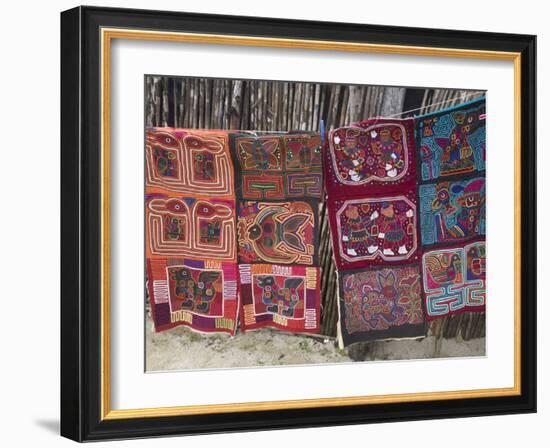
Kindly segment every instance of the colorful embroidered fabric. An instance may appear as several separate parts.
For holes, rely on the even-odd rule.
[[[423,250],[422,264],[426,315],[428,320],[468,311],[484,311],[486,298],[486,257],[485,244],[486,222],[485,214],[486,204],[485,161],[486,142],[485,128],[486,124],[485,97],[465,104],[436,113],[418,117],[416,121],[416,138],[420,153],[419,183],[418,187],[421,243]]]
[[[206,198],[195,198],[157,193],[146,194],[146,229],[148,243],[146,247],[146,253],[149,258],[183,257],[193,259],[213,259],[223,261],[235,261],[236,254],[235,231],[235,201]]]
[[[235,263],[226,263],[214,261],[203,261],[167,258],[169,259],[151,259],[147,260],[148,277],[153,319],[155,324],[156,331],[162,331],[180,325],[188,326],[195,331],[204,332],[224,332],[234,335],[236,330],[238,306],[237,287],[237,267]]]
[[[339,286],[341,321],[341,332],[344,345],[348,345],[354,342],[395,338],[416,337],[425,336],[425,327],[422,307],[421,284],[422,283],[420,266],[416,264],[345,271],[339,274]]]
[[[325,167],[326,187],[329,197],[363,196],[373,191],[382,191],[387,194],[393,192],[400,192],[404,186],[414,185],[416,181],[416,160],[414,134],[414,119],[401,120],[393,119],[372,119],[333,130],[328,134],[328,147],[325,153]]]
[[[238,259],[241,276],[240,292],[242,303],[240,324],[243,331],[269,326],[296,332],[318,332],[320,303],[319,284],[318,251],[319,202],[323,194],[323,182],[321,140],[319,133],[235,133],[230,135],[230,146],[236,171],[236,194],[239,199],[237,213]]]
[[[370,119],[329,132],[322,155],[320,138],[318,133],[256,133],[155,128],[146,129],[146,248],[148,287],[156,331],[184,325],[201,332],[235,333],[238,311],[243,332],[267,326],[295,332],[319,332],[320,311],[318,252],[319,205],[325,185],[334,256],[339,286],[340,333],[342,346],[361,341],[424,336],[424,314],[429,320],[460,312],[484,310],[486,297],[485,212],[485,99],[414,119]],[[238,287],[237,269],[242,283]]]
[[[420,154],[420,171],[419,180],[424,181],[477,172],[485,170],[486,136],[486,126],[485,97],[451,109],[422,116],[417,119],[417,144]]]
[[[277,133],[260,135],[237,133],[232,133],[229,137],[236,168],[236,185],[237,197],[241,199],[260,200],[300,199],[307,198],[321,199],[323,190],[321,150],[321,142],[319,133],[284,134]]]
[[[325,151],[325,180],[328,197],[327,201],[332,234],[335,263],[338,269],[354,269],[389,262],[411,262],[419,260],[418,223],[416,180],[416,160],[414,134],[414,120],[373,119],[331,131],[328,136],[328,144]]]
[[[233,164],[228,145],[228,133],[223,131],[210,131],[164,128],[148,128],[146,132],[146,193],[145,197],[146,219],[146,252],[149,293],[155,329],[159,331],[179,325],[185,325],[196,331],[235,333],[238,312],[237,285],[236,205],[234,185]]]
[[[292,332],[311,333],[318,333],[320,324],[320,276],[318,267],[292,266],[285,266],[269,264],[239,264],[240,280],[240,292],[242,305],[240,315],[240,326],[243,332],[258,329],[264,327],[272,327]]]
[[[148,128],[146,132],[146,183],[147,193],[158,190],[196,197],[198,195],[206,197],[226,197],[235,199],[233,168],[228,146],[228,133],[223,131],[215,131],[191,130],[167,128]]]
[[[339,282],[340,333],[342,346],[361,341],[423,336],[425,331],[422,307],[422,288],[416,180],[416,151],[413,119],[381,119],[368,120],[331,131],[325,149],[325,180],[328,197],[327,201],[332,237],[332,244]]]
[[[254,262],[280,264],[299,264],[312,265],[317,262],[317,227],[318,215],[316,203],[303,201],[275,202],[241,201],[239,205],[238,216],[238,257],[240,263],[249,263]]]
[[[423,262],[424,270],[423,275],[426,309],[426,315],[429,320],[454,313],[466,311],[484,311],[486,292],[486,261],[485,240],[473,242],[463,246],[441,248],[427,251],[423,254]]]
[[[419,186],[420,208],[420,217],[422,240],[424,246],[440,243],[450,243],[466,240],[485,235],[485,177],[476,177],[471,179],[457,179],[421,185]]]
[[[361,198],[334,199],[329,197],[328,204],[329,217],[332,231],[334,256],[336,264],[339,269],[352,269],[395,262],[414,261],[419,260],[418,247],[418,223],[416,201],[416,193],[414,188],[409,188],[402,193],[389,196],[368,196]]]

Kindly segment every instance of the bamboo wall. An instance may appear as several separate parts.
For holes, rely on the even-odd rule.
[[[147,76],[145,82],[145,126],[241,130],[287,131],[296,130],[319,131],[321,120],[325,122],[325,129],[342,126],[365,119],[379,116],[400,118],[432,112],[478,98],[485,93],[460,90],[440,89],[414,89],[389,87],[267,81]],[[320,213],[320,263],[322,270],[322,318],[321,333],[329,337],[336,336],[337,312],[336,277],[325,205],[323,202]],[[485,336],[485,313],[465,313],[461,315],[436,320],[430,326],[429,332],[438,338],[462,338],[466,340]]]

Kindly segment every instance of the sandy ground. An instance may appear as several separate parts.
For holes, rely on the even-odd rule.
[[[183,326],[159,333],[154,333],[152,321],[148,319],[146,327],[146,371],[156,371],[267,366],[349,362],[356,360],[382,360],[415,359],[442,357],[484,356],[485,352],[485,338],[475,339],[468,341],[449,339],[436,340],[433,336],[416,340],[385,341],[367,345],[363,344],[356,344],[344,350],[338,349],[334,340],[328,339],[324,340],[307,336],[288,334],[275,330],[265,329],[247,333],[239,333],[232,338],[224,334],[202,334],[196,333]]]

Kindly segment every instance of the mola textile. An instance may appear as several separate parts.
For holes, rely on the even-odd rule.
[[[416,138],[419,154],[418,192],[419,198],[420,237],[423,254],[422,261],[426,316],[428,320],[468,311],[484,311],[486,299],[486,252],[485,245],[486,223],[486,125],[487,119],[485,97],[461,105],[418,117],[416,121]]]
[[[485,310],[486,284],[486,263],[485,240],[479,240],[463,245],[444,247],[426,251],[423,255],[423,280],[424,284],[426,316],[429,320],[466,311],[481,311]]]
[[[328,135],[328,142],[325,152],[325,173],[327,193],[329,197],[363,197],[372,193],[379,194],[389,194],[395,192],[401,192],[404,187],[415,185],[416,179],[416,159],[414,135],[414,119],[371,119],[330,131]]]
[[[378,268],[361,269],[339,272],[339,289],[341,321],[341,334],[345,346],[353,342],[424,336],[426,331],[423,314],[421,293],[422,283],[420,267],[417,263],[412,265],[386,266]]]
[[[165,330],[180,325],[189,326],[193,331],[206,332],[224,332],[234,336],[236,330],[238,306],[236,264],[213,261],[202,261],[171,258],[166,259],[147,259],[147,265],[149,293],[155,327],[157,331]]]
[[[408,337],[419,337],[425,334],[422,298],[421,257],[416,179],[417,159],[413,119],[389,119],[379,118],[365,121],[330,131],[325,149],[325,183],[334,257],[338,273],[341,346],[355,342]]]
[[[319,268],[302,266],[285,266],[269,264],[239,264],[241,301],[240,324],[242,331],[254,330],[264,327],[272,327],[293,332],[315,333],[319,332],[320,316],[320,283]]]
[[[321,147],[320,135],[316,133],[287,134],[281,133],[230,133],[230,144],[236,169],[236,190],[238,199],[260,200],[302,199],[306,198],[321,199],[323,189]]]
[[[228,145],[228,132],[165,128],[148,128],[146,132],[145,202],[146,224],[146,252],[149,295],[155,327],[158,332],[182,324],[196,331],[235,333],[238,313],[237,278],[236,213],[233,164]]]
[[[420,166],[419,181],[427,181],[438,179],[442,180],[448,177],[471,173],[477,173],[485,169],[486,140],[486,122],[485,97],[462,105],[426,115],[421,116],[416,119],[416,136],[418,149],[420,157]]]
[[[323,194],[323,181],[321,139],[319,133],[238,132],[230,134],[230,146],[235,167],[235,189],[238,200],[237,209],[237,224],[238,258],[241,284],[239,291],[242,302],[239,327],[244,331],[261,328],[267,326],[288,331],[314,333],[319,332],[320,306],[320,275],[318,265],[319,204]]]

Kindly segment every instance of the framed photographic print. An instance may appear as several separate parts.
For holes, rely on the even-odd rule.
[[[536,345],[535,36],[85,7],[61,13],[62,324],[61,434],[79,441],[534,412],[536,408]]]

